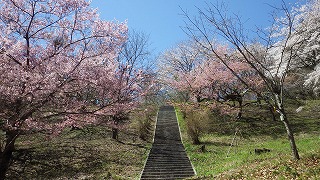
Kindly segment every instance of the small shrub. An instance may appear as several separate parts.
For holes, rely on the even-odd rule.
[[[209,110],[200,110],[196,109],[194,110],[190,110],[186,112],[186,120],[185,118],[186,123],[187,133],[191,139],[194,145],[195,144],[200,144],[200,136],[206,132],[208,131],[210,119],[211,114]]]
[[[143,108],[142,108],[133,113],[133,117],[132,118],[136,125],[136,130],[139,138],[145,141],[146,141],[152,137],[152,133],[154,121],[156,114],[156,109],[157,108],[149,106],[151,107]]]

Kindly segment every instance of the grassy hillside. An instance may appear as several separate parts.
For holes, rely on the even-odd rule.
[[[231,121],[226,118],[222,120],[216,119],[211,121],[211,130],[200,137],[201,145],[192,145],[190,139],[187,134],[186,123],[179,109],[177,109],[177,114],[182,133],[184,144],[188,154],[196,170],[197,174],[193,179],[270,179],[320,179],[320,101],[307,101],[299,113],[295,112],[298,107],[294,102],[289,103],[288,110],[288,116],[294,130],[297,144],[301,158],[301,161],[292,161],[289,143],[286,137],[284,126],[279,120],[273,121],[268,111],[261,109],[256,106],[249,106],[244,109],[244,118],[240,121]],[[255,153],[255,149],[263,149],[263,147],[271,151],[258,154]]]
[[[136,134],[124,130],[119,133],[119,141],[111,140],[111,132],[108,128],[99,126],[98,127],[90,126],[80,130],[73,130],[67,129],[62,134],[55,138],[49,139],[40,134],[22,136],[18,140],[14,157],[14,161],[8,173],[8,179],[138,179],[143,168],[148,151],[152,143],[139,140]]]

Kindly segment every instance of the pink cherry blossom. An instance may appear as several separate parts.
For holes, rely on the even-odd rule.
[[[105,21],[100,19],[96,9],[92,9],[89,2],[84,0],[4,0],[0,4],[0,110],[0,127],[2,131],[6,132],[9,144],[1,151],[12,151],[10,147],[21,133],[38,132],[43,132],[53,135],[57,135],[67,127],[81,127],[87,124],[95,124],[103,121],[107,124],[113,121],[103,117],[114,116],[120,113],[126,113],[133,109],[139,102],[141,88],[138,84],[143,80],[143,73],[129,73],[126,67],[116,60],[123,45],[127,40],[127,22],[122,23],[115,21]],[[0,172],[0,180],[5,175]],[[0,165],[9,166],[1,161]]]

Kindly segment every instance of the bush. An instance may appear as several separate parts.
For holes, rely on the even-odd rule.
[[[136,127],[135,128],[137,131],[138,137],[143,140],[146,141],[152,137],[153,126],[155,121],[154,120],[156,115],[157,109],[156,107],[148,106],[150,107],[142,108],[134,112],[132,118],[135,123]]]
[[[188,135],[191,139],[194,145],[195,144],[199,144],[201,143],[199,137],[208,131],[211,117],[211,112],[207,109],[203,110],[197,109],[192,110],[194,109],[186,111],[186,115],[185,122],[186,120],[187,133]]]

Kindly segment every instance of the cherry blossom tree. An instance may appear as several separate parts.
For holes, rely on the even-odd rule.
[[[125,121],[129,118],[128,114],[133,110],[140,104],[142,100],[141,100],[153,85],[153,82],[147,81],[150,83],[148,89],[141,86],[147,78],[147,73],[140,70],[133,72],[128,65],[124,65],[119,66],[116,72],[116,77],[113,82],[114,86],[111,90],[111,96],[107,96],[108,101],[112,102],[108,108],[104,108],[103,114],[108,116],[112,118],[111,124],[109,124],[112,128],[112,133],[113,131],[112,138],[114,139],[118,139],[118,132],[119,128],[123,127]]]
[[[189,50],[188,53],[181,53],[181,51],[176,51],[176,49],[170,50],[163,55],[162,63],[167,63],[163,66],[159,66],[163,69],[160,69],[165,76],[164,81],[174,89],[180,92],[186,92],[191,100],[192,98],[199,103],[203,101],[215,101],[224,102],[231,101],[238,102],[238,106],[239,110],[238,117],[241,117],[243,104],[243,96],[248,92],[248,88],[238,81],[238,80],[225,66],[222,62],[204,48],[198,45],[197,47],[195,43],[188,46],[188,44],[184,44],[184,48]],[[222,56],[226,56],[225,58],[228,65],[234,69],[234,73],[246,80],[250,85],[255,87],[256,89],[263,84],[261,80],[256,75],[254,71],[247,63],[236,56],[234,52],[230,51],[226,45],[217,45],[219,48],[218,53]]]
[[[187,91],[188,81],[187,79],[183,80],[176,80],[180,75],[181,77],[193,71],[198,63],[201,62],[202,57],[195,43],[191,41],[185,41],[187,42],[182,42],[178,44],[174,47],[162,53],[158,59],[158,67],[159,81],[163,84],[164,88],[169,89],[176,87],[180,88],[178,92],[182,97],[183,101],[188,101],[190,98],[190,93],[191,92]],[[178,81],[186,83],[178,87],[181,85],[176,84]],[[192,72],[195,73],[197,72]]]
[[[254,70],[242,59],[238,56],[236,52],[226,51],[225,48],[221,49],[219,53],[221,58],[224,56],[225,60],[224,60],[228,67],[229,67],[234,71],[232,72],[218,59],[214,58],[214,60],[209,59],[210,65],[213,61],[214,66],[209,65],[205,66],[207,73],[206,73],[214,83],[216,95],[216,99],[221,102],[225,102],[232,101],[233,105],[231,106],[238,108],[239,110],[237,114],[237,118],[242,118],[242,108],[249,103],[244,104],[244,99],[245,95],[250,94],[258,95],[255,92],[251,91],[249,87],[240,82],[237,77],[241,77],[245,81],[246,81],[249,86],[256,91],[261,92],[264,86],[262,79],[258,76]],[[211,54],[210,57],[215,57],[215,55]],[[237,101],[238,105],[235,104]]]
[[[121,79],[122,72],[118,69],[119,65],[116,60],[121,48],[127,37],[127,27],[126,23],[111,22],[100,20],[96,10],[89,7],[90,3],[84,0],[2,0],[0,4],[0,47],[1,51],[0,58],[0,125],[1,131],[5,132],[5,139],[1,142],[0,165],[0,179],[4,179],[10,163],[16,139],[23,134],[33,132],[44,132],[52,134],[58,134],[66,127],[79,126],[95,123],[100,119],[95,116],[107,112],[112,113],[114,109],[127,108],[126,104],[131,97],[122,98],[124,92],[132,92],[135,85],[123,86]]]
[[[286,25],[287,22],[286,17],[275,18],[278,26],[273,26],[274,30],[273,36],[279,39],[273,48],[270,54],[275,60],[275,64],[279,64],[282,60],[281,66],[274,70],[281,73],[287,69],[293,73],[297,75],[301,76],[304,81],[303,83],[299,84],[300,86],[311,87],[317,95],[319,90],[320,54],[320,45],[319,47],[320,39],[319,23],[320,13],[320,1],[310,1],[306,4],[295,7],[293,7],[291,11],[287,10],[288,17],[290,15],[292,26],[289,30]],[[281,53],[284,46],[288,47]],[[286,36],[290,34],[289,38],[282,38]],[[272,54],[272,52],[277,52],[279,53]]]
[[[118,139],[118,130],[128,118],[131,111],[140,105],[146,95],[150,92],[154,85],[153,77],[149,76],[150,71],[149,58],[150,54],[148,47],[149,44],[147,35],[142,32],[132,30],[128,32],[128,37],[126,41],[123,45],[117,59],[118,64],[116,77],[117,81],[113,82],[113,84],[118,84],[114,90],[113,97],[118,104],[111,114],[112,120],[112,133],[113,131],[112,139]]]
[[[280,9],[286,16],[280,21],[275,21],[275,24],[266,32],[262,31],[259,35],[262,41],[261,45],[256,45],[245,35],[245,31],[242,22],[238,16],[229,17],[227,13],[227,8],[223,5],[208,4],[208,8],[204,10],[199,9],[199,18],[193,19],[185,12],[185,16],[188,22],[186,30],[187,33],[204,48],[222,62],[225,66],[245,87],[258,94],[258,96],[262,97],[274,107],[285,127],[294,159],[299,159],[299,156],[293,133],[287,115],[284,104],[284,82],[293,58],[293,47],[288,45],[294,31],[293,24],[293,18],[289,11],[285,3]],[[212,42],[213,36],[224,39],[236,53],[239,59],[241,59],[251,67],[263,82],[267,91],[267,96],[258,91],[245,79],[235,71],[234,67],[230,66],[227,60],[233,57],[227,57],[219,53],[219,49]],[[280,37],[276,37],[275,34],[280,33],[278,26],[285,27],[286,33]],[[279,57],[277,62],[273,56],[273,54]],[[281,45],[277,44],[277,42],[282,38]],[[285,51],[288,50],[289,54],[285,56]],[[273,48],[278,45],[279,48]]]

